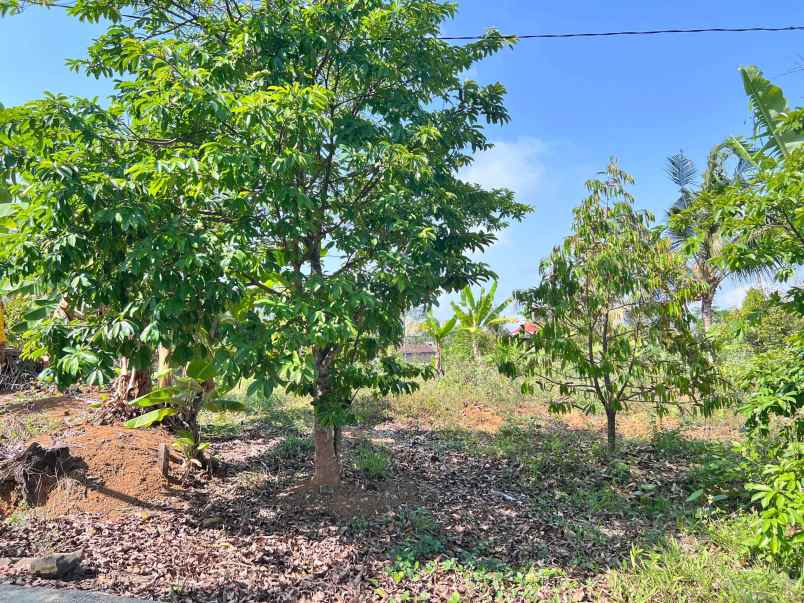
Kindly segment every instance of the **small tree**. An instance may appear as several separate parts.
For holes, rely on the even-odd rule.
[[[198,420],[198,415],[201,410],[216,412],[244,410],[244,405],[237,401],[224,399],[221,392],[213,385],[217,370],[210,361],[196,360],[188,364],[179,374],[171,375],[172,385],[154,390],[130,402],[131,406],[143,409],[153,409],[125,422],[124,426],[130,428],[146,428],[156,424],[171,421],[177,436],[175,446],[188,461],[197,461],[204,466],[209,460],[202,454],[208,445],[201,441],[201,429]]]
[[[447,337],[452,333],[457,321],[457,315],[442,323],[438,320],[430,310],[426,316],[422,324],[423,331],[433,340],[436,346],[436,354],[435,367],[438,374],[443,376],[444,372],[442,355],[443,345]]]
[[[695,282],[690,279],[682,258],[673,253],[661,229],[653,226],[650,213],[635,210],[626,186],[633,180],[613,162],[608,166],[607,180],[589,180],[586,185],[590,194],[575,210],[573,232],[541,265],[542,282],[535,288],[516,293],[526,316],[540,327],[531,336],[512,339],[510,354],[501,367],[509,376],[524,375],[523,390],[528,394],[538,385],[552,394],[550,405],[552,411],[567,411],[576,406],[588,413],[601,406],[607,416],[609,453],[616,451],[616,413],[638,403],[655,404],[661,413],[666,405],[686,400],[707,412],[716,404],[718,380],[707,343],[696,335],[691,327],[692,317],[685,305],[699,293]]]
[[[510,298],[495,306],[495,295],[498,281],[494,281],[488,293],[482,287],[476,298],[468,285],[461,291],[460,304],[452,303],[452,307],[459,322],[459,329],[469,335],[472,347],[473,359],[478,360],[480,356],[479,338],[482,333],[491,330],[495,327],[511,322],[511,318],[502,316],[502,311],[510,304]]]

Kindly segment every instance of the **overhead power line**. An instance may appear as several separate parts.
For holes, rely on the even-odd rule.
[[[435,39],[447,41],[471,41],[484,39],[489,37],[510,40],[587,38],[602,37],[647,36],[670,34],[728,33],[767,32],[783,32],[804,31],[804,25],[798,26],[770,27],[761,26],[736,28],[718,27],[683,28],[648,30],[633,30],[598,32],[539,33],[531,34],[499,34],[435,36]],[[74,4],[66,4],[44,0],[27,0],[28,4],[40,6],[68,9],[74,8]],[[122,18],[138,20],[147,19],[147,16],[121,13]]]
[[[674,29],[644,30],[597,32],[553,33],[525,34],[514,34],[508,35],[502,34],[438,36],[439,40],[456,41],[467,41],[478,40],[490,37],[504,39],[542,39],[575,38],[632,36],[649,36],[667,34],[725,33],[764,32],[777,32],[804,31],[804,26],[787,26],[782,27],[706,28]]]

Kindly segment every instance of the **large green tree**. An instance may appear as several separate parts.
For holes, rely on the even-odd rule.
[[[310,397],[315,410],[316,477],[323,486],[339,482],[339,427],[350,418],[350,402],[359,387],[388,392],[410,389],[420,370],[398,363],[389,350],[403,338],[403,312],[490,276],[489,268],[469,255],[492,244],[497,232],[529,211],[506,190],[487,191],[458,179],[458,171],[470,163],[472,152],[489,148],[482,126],[508,122],[501,84],[482,86],[461,76],[471,65],[509,43],[494,33],[461,47],[436,39],[443,21],[454,15],[456,5],[432,0],[268,0],[261,2],[77,0],[69,12],[79,18],[112,22],[74,67],[90,75],[115,77],[115,92],[106,102],[53,95],[0,113],[0,146],[23,185],[15,188],[17,231],[2,243],[2,269],[15,280],[38,274],[75,307],[93,310],[49,327],[50,354],[57,360],[69,349],[85,352],[70,364],[73,379],[87,371],[108,372],[116,355],[149,363],[158,344],[170,349],[174,366],[198,357],[213,357],[223,386],[252,377],[251,391],[269,393],[277,386]],[[12,10],[25,2],[2,0]]]
[[[668,405],[687,403],[707,412],[723,401],[718,394],[719,376],[712,362],[708,342],[691,328],[692,319],[686,304],[700,294],[700,285],[690,278],[682,258],[673,252],[669,242],[648,212],[635,210],[627,185],[633,180],[612,161],[604,180],[593,179],[585,183],[590,194],[574,211],[573,233],[541,263],[541,281],[535,288],[515,293],[526,318],[538,326],[534,333],[511,339],[510,354],[501,367],[508,375],[524,377],[523,390],[530,394],[537,386],[549,392],[551,410],[560,412],[578,408],[589,413],[601,408],[606,414],[609,453],[616,451],[616,414],[636,404],[652,404],[661,412]]]

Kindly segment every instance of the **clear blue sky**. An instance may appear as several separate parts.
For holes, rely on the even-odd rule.
[[[676,195],[664,174],[665,157],[682,149],[701,166],[710,147],[730,134],[749,133],[750,118],[737,69],[742,64],[755,64],[784,89],[790,103],[800,105],[804,96],[804,71],[790,72],[804,63],[804,32],[779,33],[695,34],[646,37],[560,40],[526,40],[478,65],[468,76],[483,82],[500,81],[507,85],[511,124],[488,131],[498,148],[480,157],[466,176],[483,184],[510,187],[536,210],[525,222],[510,228],[484,257],[500,275],[500,294],[530,286],[536,282],[538,262],[569,229],[572,207],[584,196],[583,181],[604,168],[610,155],[616,155],[625,169],[635,176],[637,203],[660,216]],[[799,0],[748,1],[723,0],[663,2],[627,1],[538,2],[531,0],[463,0],[457,18],[445,26],[445,34],[475,34],[493,26],[507,33],[526,33],[676,28],[804,25],[804,3]],[[110,88],[109,83],[86,78],[65,69],[64,58],[82,56],[87,44],[102,28],[70,19],[61,10],[29,9],[22,15],[0,20],[0,90],[0,104],[12,105],[41,96],[44,90],[84,96],[104,95]],[[718,298],[721,305],[736,304],[745,285],[729,283]]]

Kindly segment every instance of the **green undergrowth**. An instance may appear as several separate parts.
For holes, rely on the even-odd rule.
[[[721,602],[761,602],[792,603],[804,600],[804,589],[801,582],[792,580],[784,572],[763,563],[752,562],[741,543],[745,540],[751,527],[751,516],[737,515],[713,521],[703,521],[696,524],[697,533],[689,533],[680,538],[670,538],[662,545],[650,550],[632,549],[630,560],[619,569],[610,571],[606,580],[610,597],[615,600],[632,603]]]
[[[754,520],[743,486],[759,464],[747,456],[739,443],[685,436],[685,429],[705,426],[700,417],[684,417],[663,429],[655,418],[644,412],[645,436],[620,438],[617,454],[610,458],[600,431],[569,426],[560,418],[519,416],[516,411],[523,403],[542,404],[539,400],[525,400],[514,385],[498,376],[490,367],[448,366],[446,377],[423,384],[419,391],[389,400],[379,400],[364,393],[353,408],[362,435],[347,448],[345,459],[357,476],[374,481],[392,479],[394,467],[393,450],[371,442],[370,428],[389,419],[414,419],[437,436],[430,441],[437,459],[450,453],[496,463],[500,491],[529,491],[532,500],[539,500],[539,511],[577,546],[579,553],[567,566],[545,566],[537,559],[515,564],[483,556],[481,550],[448,553],[446,536],[427,509],[414,509],[399,513],[401,539],[387,545],[388,565],[383,579],[374,579],[376,597],[389,600],[523,601],[608,600],[630,602],[778,601],[783,603],[804,600],[802,586],[781,569],[752,558],[743,544]],[[225,436],[251,426],[280,430],[283,438],[273,453],[288,460],[312,457],[310,401],[278,394],[267,400],[240,395],[248,411],[206,417],[205,430]],[[584,555],[585,545],[599,551],[611,538],[607,532],[616,520],[637,523],[630,556],[613,555],[610,562]],[[478,404],[504,419],[496,430],[480,431],[462,422],[466,408]],[[705,421],[716,429],[719,421],[732,421],[729,410]],[[354,522],[353,531],[367,528]],[[396,586],[388,591],[388,578]]]

